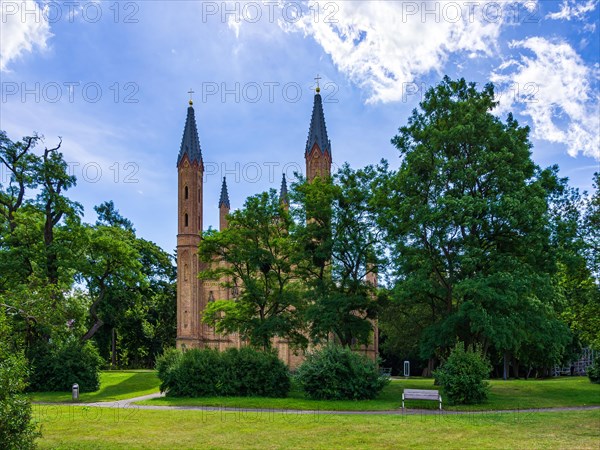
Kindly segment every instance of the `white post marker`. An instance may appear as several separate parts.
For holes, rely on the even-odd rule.
[[[72,385],[72,400],[75,401],[79,400],[79,385],[76,383]]]

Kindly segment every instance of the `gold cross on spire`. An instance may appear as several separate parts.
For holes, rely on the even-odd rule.
[[[321,78],[318,74],[317,75],[314,79],[315,79],[317,84],[316,89],[315,88],[316,93],[319,93],[320,91],[319,81]]]
[[[190,96],[189,105],[192,106],[193,104],[193,95],[195,92],[191,87],[189,92],[188,90],[188,94],[190,94]]]

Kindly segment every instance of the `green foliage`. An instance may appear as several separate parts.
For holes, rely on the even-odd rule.
[[[22,393],[26,386],[25,381],[27,370],[26,361],[22,351],[17,350],[10,344],[12,331],[4,314],[0,309],[0,441],[4,449],[10,450],[35,449],[35,439],[40,436],[37,426],[32,420],[32,410],[30,402]]]
[[[309,354],[306,360],[299,368],[296,374],[297,379],[307,396],[312,399],[323,400],[353,400],[374,399],[385,386],[389,383],[389,379],[380,375],[376,364],[365,356],[354,352],[348,348],[337,345],[327,345],[321,349]]]
[[[343,345],[349,346],[353,343],[368,344],[372,337],[372,321],[377,315],[383,299],[378,296],[377,281],[377,272],[386,270],[381,232],[375,226],[375,206],[371,203],[375,173],[371,168],[353,170],[346,163],[331,179],[317,178],[309,182],[304,180],[293,185],[291,196],[296,226],[294,231],[295,249],[295,264],[297,276],[302,279],[306,287],[304,293],[307,299],[306,318],[310,328],[310,335],[314,343],[326,342],[332,332]]]
[[[589,378],[592,383],[600,383],[600,357],[596,357],[591,367],[590,365],[587,369],[587,374]]]
[[[70,391],[74,383],[78,383],[80,392],[90,392],[99,389],[99,371],[103,362],[93,344],[89,341],[83,342],[72,336],[64,340],[47,344],[40,343],[30,349],[29,356],[32,367],[30,378],[30,389],[36,391]]]
[[[56,343],[44,350],[50,340],[63,341],[66,335],[78,334],[86,340],[94,338],[104,357],[110,358],[111,336],[116,336],[116,351],[112,354],[114,362],[123,362],[138,366],[152,366],[155,355],[161,352],[164,346],[175,345],[175,272],[171,256],[150,242],[137,238],[132,222],[120,215],[112,201],[105,202],[95,208],[99,218],[95,225],[82,224],[83,207],[67,196],[76,183],[60,150],[62,141],[52,148],[42,148],[43,138],[35,134],[14,142],[0,129],[0,171],[6,175],[0,182],[0,308],[16,316],[14,332],[19,335],[32,355],[50,354]]]
[[[479,348],[472,349],[470,348],[466,350],[463,342],[458,342],[451,352],[449,356],[439,369],[433,372],[437,384],[441,386],[444,398],[452,405],[459,404],[476,404],[484,402],[487,398],[489,390],[489,384],[486,380],[489,376],[491,370],[491,366]]]
[[[245,396],[285,397],[289,391],[291,386],[288,369],[273,351],[261,351],[248,347],[240,349],[231,348],[223,352],[211,349],[192,349],[183,353],[177,350],[170,349],[157,359],[157,366],[158,376],[161,381],[160,392],[166,392],[169,397]]]
[[[479,89],[474,83],[446,78],[428,91],[420,105],[392,141],[403,157],[398,171],[390,171],[384,163],[374,199],[379,205],[378,222],[387,235],[396,283],[391,300],[408,314],[413,308],[421,312],[411,328],[419,337],[420,357],[432,360],[444,354],[455,339],[479,343],[491,353],[526,357],[524,350],[544,348],[548,336],[554,335],[557,346],[546,359],[541,351],[532,359],[548,367],[561,356],[571,339],[568,327],[561,326],[557,306],[561,298],[553,279],[556,268],[557,250],[550,244],[549,195],[557,181],[552,169],[542,171],[532,161],[528,127],[521,127],[510,113],[504,122],[493,113],[496,103],[493,84],[488,84]]]
[[[228,215],[228,228],[219,232],[210,229],[200,244],[199,255],[202,261],[209,263],[216,259],[226,264],[213,265],[200,273],[201,278],[220,281],[226,293],[225,298],[215,298],[215,302],[209,303],[203,314],[203,321],[212,326],[220,333],[237,332],[253,346],[265,349],[270,348],[274,337],[286,338],[292,345],[301,347],[306,345],[303,317],[303,300],[299,293],[300,286],[295,278],[292,258],[294,243],[290,236],[292,222],[289,214],[275,191],[271,190],[248,198],[243,208]]]

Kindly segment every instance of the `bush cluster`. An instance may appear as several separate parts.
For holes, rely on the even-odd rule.
[[[464,342],[458,342],[451,352],[448,358],[438,370],[434,371],[435,383],[441,385],[443,397],[450,404],[474,404],[481,403],[486,400],[489,390],[489,384],[486,380],[489,376],[491,370],[491,366],[478,348],[472,349],[465,349]]]
[[[222,352],[210,349],[192,349],[183,353],[173,349],[167,351],[157,359],[157,365],[158,376],[161,381],[160,389],[169,396],[178,397],[235,396],[286,397],[291,387],[290,377],[287,367],[277,356],[275,352],[258,351],[249,347],[238,349],[232,348]]]
[[[588,377],[592,383],[600,383],[600,357],[597,357],[591,366],[587,368],[587,373]]]
[[[35,439],[40,436],[37,425],[32,418],[32,408],[28,399],[23,393],[27,371],[27,365],[23,352],[9,344],[12,331],[4,314],[0,309],[0,448],[10,450],[25,450],[35,448]]]
[[[31,372],[29,382],[29,389],[35,391],[71,391],[73,384],[78,383],[80,392],[91,392],[99,389],[99,371],[103,362],[96,348],[90,341],[82,342],[73,336],[57,343],[47,343],[39,344],[30,350]]]
[[[299,368],[296,375],[298,382],[308,397],[314,399],[327,399],[338,400],[347,399],[358,400],[375,398],[378,394],[389,382],[389,378],[380,376],[376,363],[364,356],[354,352],[350,349],[336,345],[329,345],[308,355],[306,360]]]

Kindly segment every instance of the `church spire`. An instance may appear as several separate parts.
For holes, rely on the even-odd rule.
[[[280,194],[279,198],[281,203],[286,206],[289,206],[289,202],[287,184],[285,172],[282,177],[282,181],[281,185]]]
[[[188,157],[190,163],[196,163],[203,165],[202,154],[198,135],[192,99],[189,103],[182,141],[178,158],[177,163],[178,167],[185,155]]]
[[[328,138],[324,115],[321,95],[320,94],[320,88],[317,83],[316,94],[315,92],[314,101],[312,114],[306,146],[305,155],[308,155],[316,144],[319,148],[322,154],[329,153],[331,156],[331,144]]]
[[[227,186],[226,181],[226,177],[223,177],[223,179],[220,197],[219,204],[219,208],[224,207],[228,209],[230,208],[230,203]]]
[[[319,84],[320,76],[315,77],[317,84],[308,136],[305,149],[306,173],[306,177],[308,181],[312,181],[316,176],[325,177],[329,177],[331,173],[332,154],[331,153],[331,143],[328,137],[327,133]]]

